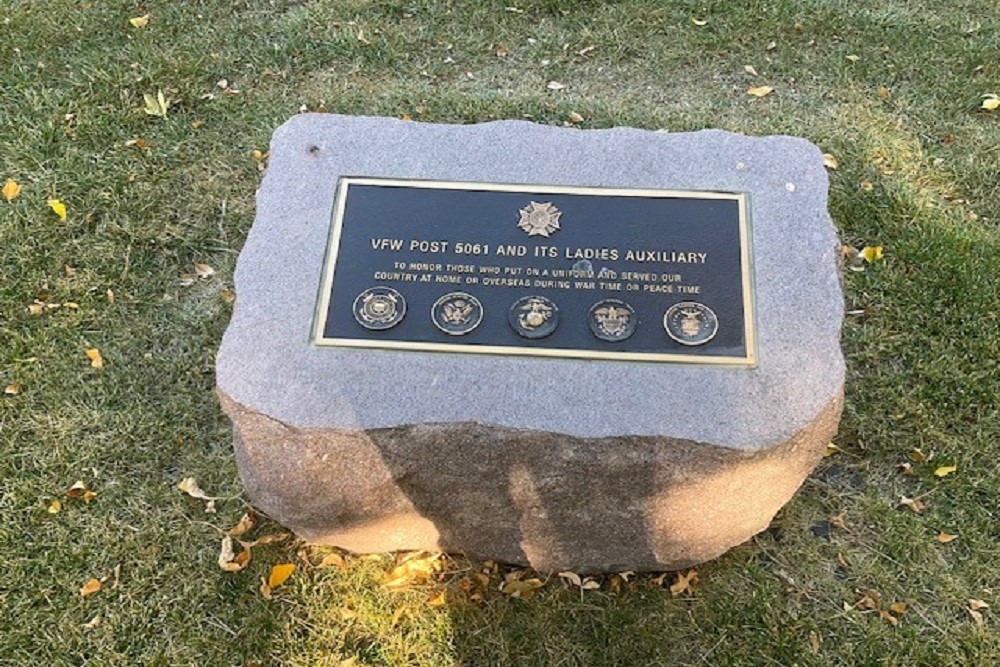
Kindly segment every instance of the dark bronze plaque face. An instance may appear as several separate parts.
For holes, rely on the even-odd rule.
[[[313,339],[319,345],[687,363],[755,365],[755,352],[748,220],[744,193],[646,190],[342,178],[339,184]]]

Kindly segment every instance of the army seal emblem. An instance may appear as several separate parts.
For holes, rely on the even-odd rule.
[[[437,328],[447,334],[457,336],[464,335],[474,330],[482,322],[483,308],[481,303],[476,297],[464,292],[453,292],[444,295],[435,302],[431,309],[431,318]]]
[[[517,226],[531,236],[539,236],[548,237],[560,228],[560,218],[562,214],[551,202],[541,203],[532,201],[529,205],[524,208],[520,209],[520,219]]]
[[[367,289],[358,295],[353,304],[354,317],[361,326],[371,330],[385,330],[395,326],[404,318],[406,311],[406,301],[398,291],[388,287],[378,286]]]
[[[697,302],[681,302],[672,306],[666,311],[663,321],[667,333],[673,340],[684,345],[691,346],[703,345],[713,339],[718,331],[719,323],[715,312],[705,305]]]
[[[588,320],[589,326],[593,334],[599,339],[610,342],[616,342],[626,340],[634,333],[637,323],[634,309],[628,304],[622,301],[614,299],[605,299],[596,303],[590,308]]]
[[[555,303],[546,297],[538,296],[527,296],[519,299],[510,307],[508,318],[509,323],[516,333],[524,338],[535,339],[542,338],[549,335],[559,326],[559,311]]]

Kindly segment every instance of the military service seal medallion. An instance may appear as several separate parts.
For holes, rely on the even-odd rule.
[[[592,333],[598,338],[605,341],[616,342],[628,339],[634,332],[637,324],[635,311],[628,303],[615,299],[604,299],[594,304],[589,310],[588,321]]]
[[[538,296],[526,296],[517,300],[510,308],[508,318],[511,327],[522,337],[532,339],[542,338],[548,336],[559,326],[559,311],[555,303],[546,297]]]
[[[371,330],[384,330],[392,328],[402,320],[406,312],[406,301],[399,292],[389,287],[378,286],[367,289],[357,296],[353,304],[354,317],[361,326]]]
[[[439,298],[431,308],[431,318],[435,325],[443,332],[455,336],[465,335],[474,330],[482,322],[483,308],[481,303],[476,297],[464,292],[451,292]]]
[[[697,302],[680,302],[670,307],[665,313],[663,322],[667,333],[672,339],[684,345],[691,346],[703,345],[713,339],[718,331],[719,323],[715,312],[705,305]]]
[[[551,202],[541,203],[532,201],[529,205],[524,208],[520,209],[520,219],[517,226],[531,236],[540,235],[546,237],[560,229],[560,218],[562,214]]]

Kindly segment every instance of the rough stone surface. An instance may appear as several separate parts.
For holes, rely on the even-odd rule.
[[[251,498],[265,511],[306,537],[360,551],[439,547],[548,569],[573,568],[581,571],[676,568],[713,557],[763,529],[816,463],[840,420],[844,373],[839,337],[843,308],[837,265],[838,242],[826,210],[827,178],[819,149],[803,139],[785,137],[752,138],[719,131],[673,134],[622,128],[582,131],[507,121],[460,127],[322,114],[297,116],[276,131],[254,223],[236,268],[236,308],[216,361],[221,404],[234,422],[237,460]],[[309,341],[337,179],[341,175],[640,188],[749,191],[757,313],[758,365],[755,369],[314,347]]]

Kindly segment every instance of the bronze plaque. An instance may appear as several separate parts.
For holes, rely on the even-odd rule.
[[[339,183],[313,335],[316,345],[432,351],[754,366],[755,360],[752,264],[746,194],[734,192],[654,190],[451,182],[344,177]]]

